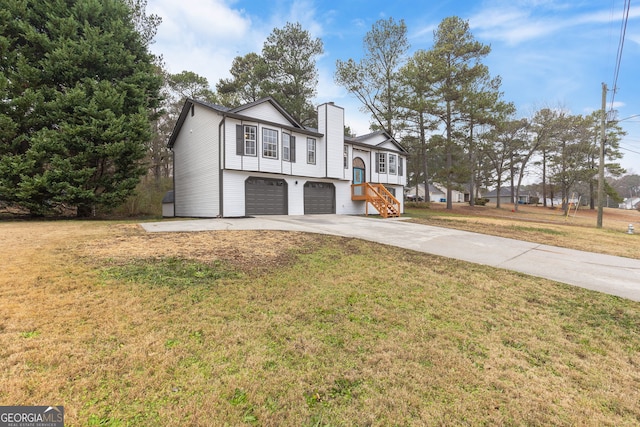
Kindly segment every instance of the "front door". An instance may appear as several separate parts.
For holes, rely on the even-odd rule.
[[[365,167],[364,161],[361,158],[357,157],[353,160],[353,185],[363,184],[366,182]],[[360,196],[364,195],[364,187],[362,186],[352,188],[354,196]]]
[[[353,171],[353,184],[361,184],[365,182],[364,171],[365,173],[364,169],[358,168],[354,168]]]

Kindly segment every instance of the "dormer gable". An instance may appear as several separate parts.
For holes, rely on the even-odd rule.
[[[354,137],[349,137],[345,138],[345,142],[351,143],[355,145],[365,146],[367,147],[397,152],[401,154],[408,154],[408,151],[399,143],[386,131],[377,131],[365,135]]]
[[[278,123],[300,129],[304,129],[306,128],[299,123],[288,113],[284,109],[273,97],[265,97],[254,102],[243,105],[230,110],[228,112],[238,114],[274,123]]]

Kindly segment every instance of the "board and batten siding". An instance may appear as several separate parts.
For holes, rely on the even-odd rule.
[[[182,217],[217,217],[220,213],[219,200],[220,196],[219,173],[219,145],[218,126],[221,120],[221,116],[210,109],[200,107],[196,105],[193,110],[193,115],[189,114],[185,120],[180,133],[173,146],[174,159],[175,207],[175,215]]]
[[[325,168],[324,138],[296,132],[270,124],[263,124],[257,121],[242,120],[226,118],[224,126],[224,142],[225,148],[223,169],[230,170],[260,172],[287,175],[292,176],[325,177],[326,167]],[[250,126],[255,126],[257,130],[257,151],[256,156],[239,155],[237,145],[243,140],[243,135],[238,135],[238,130],[243,131],[245,125]],[[264,158],[262,141],[263,129],[271,129],[276,131],[278,135],[278,159]],[[291,136],[291,161],[284,161],[282,153],[282,136],[284,132]],[[307,164],[307,138],[314,138],[316,142],[316,164]],[[342,165],[342,158],[339,164]]]
[[[374,151],[371,154],[372,171],[371,169],[371,182],[389,184],[406,185],[407,165],[405,157],[396,152]],[[378,154],[382,154],[386,156],[386,167],[384,172],[379,172],[378,167]],[[389,164],[389,155],[393,155],[396,156],[396,173],[390,173]]]

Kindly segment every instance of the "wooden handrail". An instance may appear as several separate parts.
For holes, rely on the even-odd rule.
[[[384,185],[380,184],[362,183],[364,184],[352,184],[352,200],[362,200],[366,201],[366,205],[365,214],[368,215],[368,204],[371,203],[376,210],[385,218],[392,217],[400,217],[400,203]]]

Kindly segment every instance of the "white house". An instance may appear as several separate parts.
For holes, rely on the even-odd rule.
[[[500,198],[501,204],[506,204],[513,203],[513,199],[515,198],[515,193],[512,198],[512,192],[510,187],[504,187],[500,189],[500,195],[497,194],[497,188],[491,191],[484,195],[484,198],[488,198],[490,203],[497,203],[497,199]],[[531,203],[532,196],[529,191],[524,191],[518,195],[518,204],[527,204]]]
[[[439,202],[442,200],[446,200],[446,191],[444,191],[432,184],[429,184],[429,197],[425,197],[425,184],[419,184],[416,186],[405,189],[407,196],[408,200],[414,199],[423,200],[427,200],[431,202]]]
[[[446,187],[438,183],[429,184],[429,194],[428,201],[433,202],[446,202],[447,192]],[[426,199],[425,197],[424,184],[419,184],[416,186],[405,189],[408,200],[419,198]],[[458,190],[452,189],[452,203],[459,203],[468,202],[470,195],[468,191],[464,190]]]
[[[309,129],[297,123],[273,98],[269,97],[237,108],[231,109],[187,98],[168,144],[174,155],[174,215],[181,217],[235,217],[276,214],[293,215],[328,213],[353,214],[379,213],[383,216],[398,216],[403,210],[402,197],[406,179],[406,165],[407,151],[386,132],[377,132],[358,137],[345,137],[344,132],[344,110],[330,102],[318,106],[318,129]]]
[[[625,198],[623,202],[619,204],[619,208],[628,210],[640,208],[640,197],[634,197],[630,198]]]

